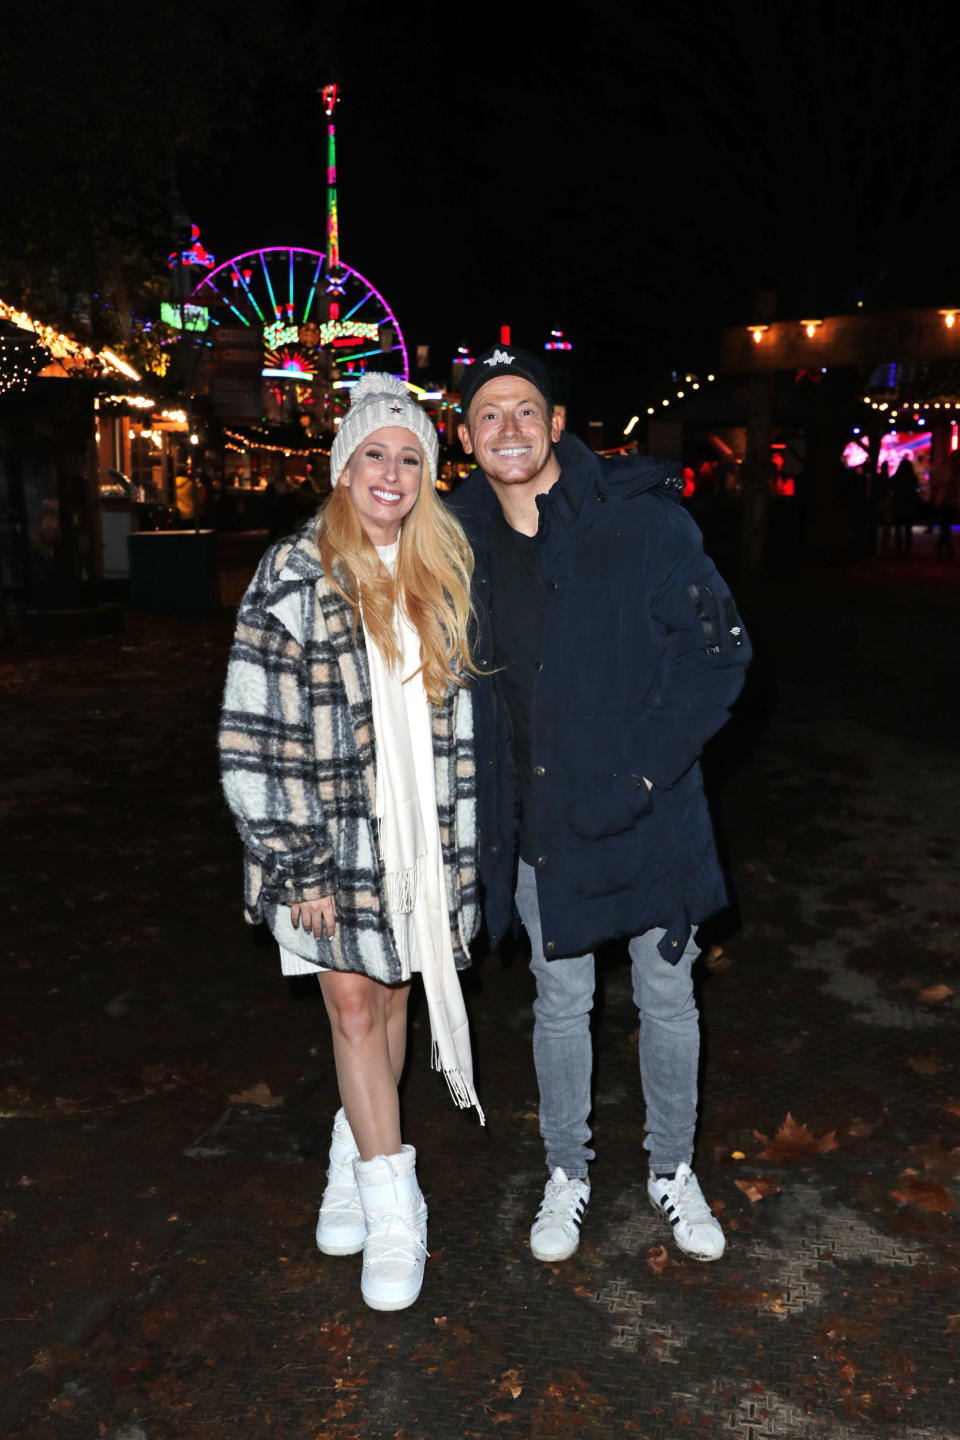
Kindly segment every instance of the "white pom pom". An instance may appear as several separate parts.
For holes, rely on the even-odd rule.
[[[383,395],[409,400],[409,393],[403,381],[390,374],[366,372],[351,389],[350,402],[352,406],[372,395]]]

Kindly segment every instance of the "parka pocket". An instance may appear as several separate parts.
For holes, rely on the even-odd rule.
[[[652,811],[650,792],[642,775],[619,769],[600,773],[577,780],[571,787],[568,798],[567,811],[568,822],[576,835],[584,839],[594,839],[621,834],[629,830]]]

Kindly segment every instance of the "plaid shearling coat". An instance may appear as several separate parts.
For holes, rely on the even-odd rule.
[[[376,753],[369,668],[362,625],[353,636],[353,611],[327,580],[309,528],[268,548],[242,601],[229,663],[219,733],[222,785],[244,845],[246,918],[253,924],[264,918],[280,944],[307,959],[338,970],[363,973],[387,984],[401,981],[401,969],[387,910],[375,819]],[[442,706],[431,710],[437,801],[455,963],[459,970],[470,964],[468,947],[479,926],[476,868],[475,772],[470,691],[451,685]],[[317,939],[290,924],[290,903],[335,895],[338,919],[333,939]]]

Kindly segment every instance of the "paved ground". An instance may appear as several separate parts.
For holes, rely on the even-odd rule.
[[[481,958],[468,991],[488,1129],[451,1107],[429,1061],[425,1008],[416,1010],[404,1112],[431,1208],[431,1257],[420,1303],[398,1317],[375,1314],[359,1302],[359,1260],[319,1257],[311,1235],[335,1090],[320,1001],[311,982],[284,983],[269,945],[241,924],[237,846],[217,790],[212,738],[232,614],[190,620],[129,615],[125,634],[0,653],[4,735],[0,800],[10,839],[0,1070],[3,1390],[0,1430],[17,1437],[129,1440],[517,1437],[615,1436],[944,1440],[960,1436],[960,1099],[956,1015],[960,990],[957,718],[960,574],[919,555],[911,562],[780,577],[747,605],[759,655],[734,723],[712,750],[709,769],[738,905],[714,927],[700,981],[706,1043],[698,1173],[729,1234],[726,1257],[708,1266],[681,1257],[646,1202],[633,1015],[622,954],[607,954],[599,1013],[594,1192],[577,1257],[553,1268],[532,1261],[526,1234],[544,1182],[529,1042],[531,989],[521,952]],[[250,556],[234,548],[227,595],[234,595]]]

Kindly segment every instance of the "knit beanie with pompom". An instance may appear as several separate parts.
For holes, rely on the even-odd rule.
[[[337,428],[330,455],[330,484],[336,486],[354,451],[373,433],[383,428],[402,427],[413,433],[422,445],[431,482],[437,486],[438,437],[430,418],[422,407],[414,401],[402,379],[389,374],[368,372],[351,389],[349,409]]]

